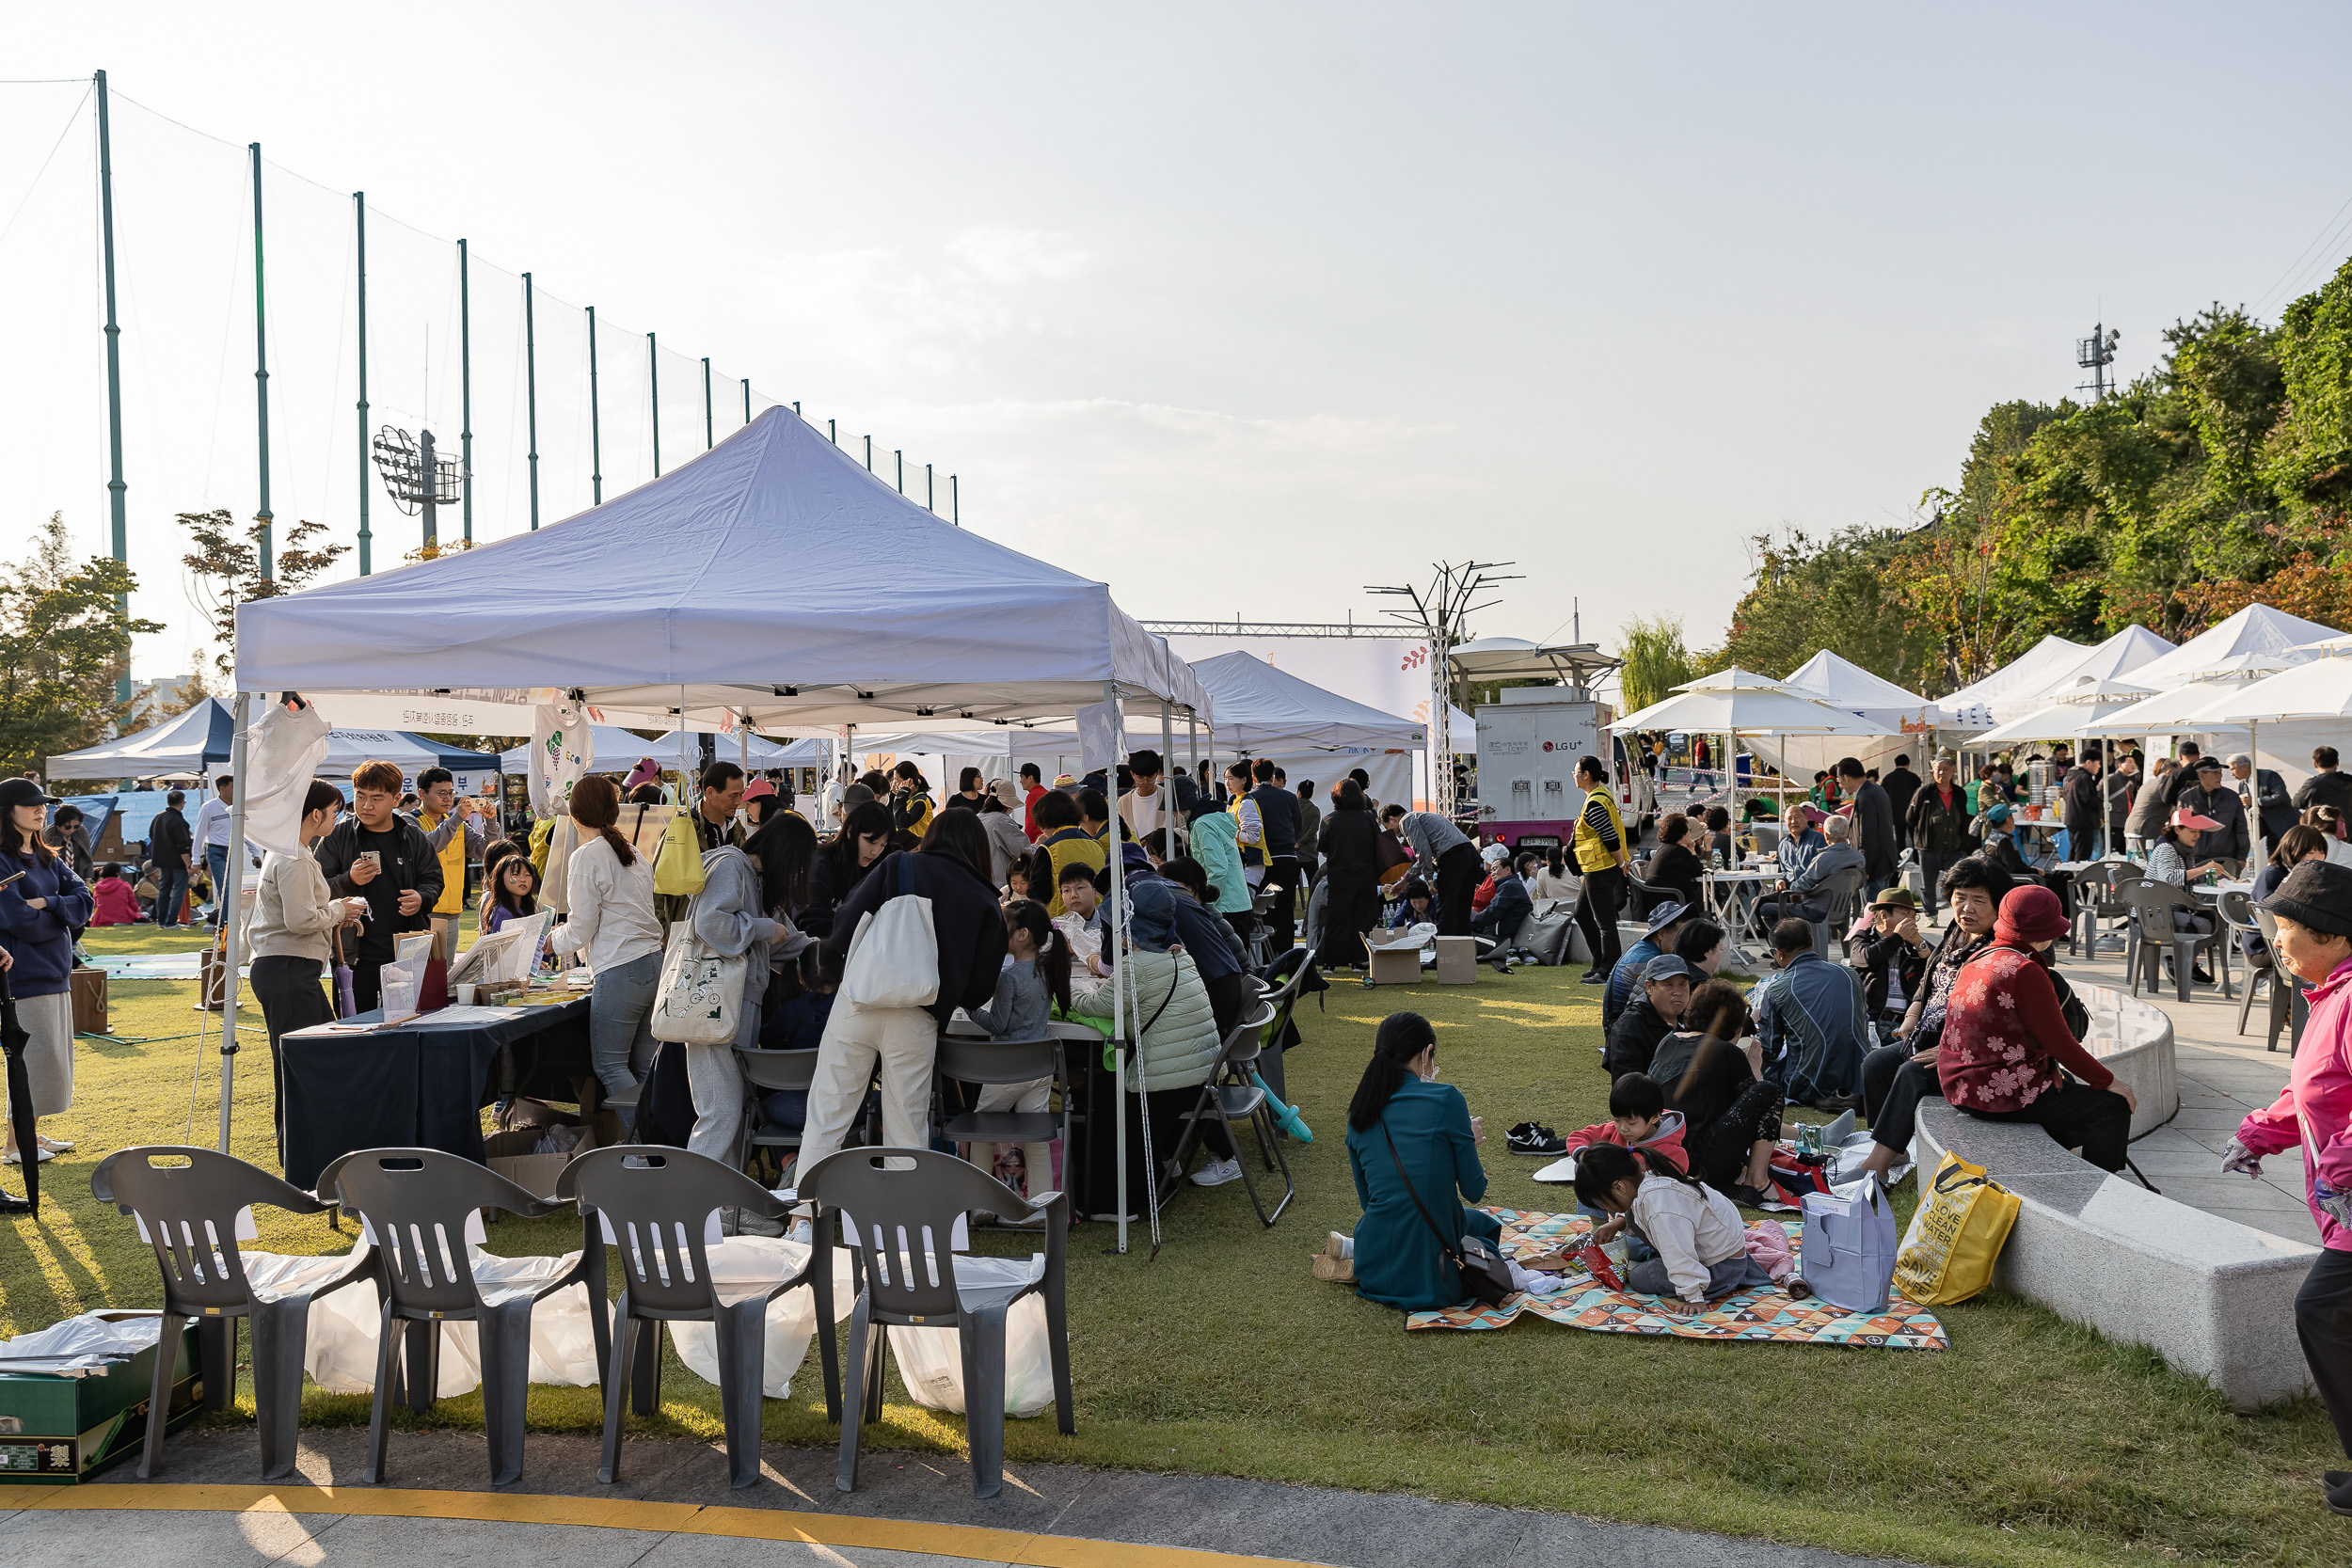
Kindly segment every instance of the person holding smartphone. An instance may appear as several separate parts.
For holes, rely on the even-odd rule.
[[[365,898],[369,910],[358,934],[352,968],[354,1002],[362,1013],[375,1008],[380,1001],[379,967],[394,960],[399,934],[430,929],[432,908],[439,901],[444,886],[443,871],[421,829],[396,810],[403,790],[399,767],[381,760],[363,763],[352,775],[355,813],[320,840],[313,853],[334,896]]]

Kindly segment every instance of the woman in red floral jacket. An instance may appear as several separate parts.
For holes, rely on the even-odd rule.
[[[1945,1096],[1954,1107],[1985,1119],[2036,1123],[2063,1148],[2079,1148],[2085,1161],[2112,1172],[2123,1168],[2137,1097],[2074,1037],[2063,1017],[2048,968],[2047,949],[2070,928],[2058,895],[2047,888],[2027,885],[2008,893],[2000,907],[1993,943],[1966,963],[1953,988],[1941,1041],[1938,1072]]]

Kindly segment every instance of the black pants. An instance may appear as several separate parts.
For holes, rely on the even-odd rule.
[[[1325,929],[1319,962],[1325,967],[1360,967],[1367,962],[1362,936],[1378,919],[1380,904],[1377,883],[1364,874],[1336,873],[1327,877]]]
[[[1752,1082],[1722,1115],[1698,1132],[1695,1141],[1685,1138],[1696,1173],[1709,1185],[1723,1191],[1740,1179],[1757,1139],[1777,1140],[1781,1131],[1781,1097],[1777,1086],[1761,1080]]]
[[[1938,910],[1940,880],[1944,873],[1966,856],[1961,851],[1935,851],[1922,849],[1918,854],[1925,882],[1925,903],[1928,918],[1932,922]]]
[[[2041,1125],[2062,1148],[2080,1148],[2084,1160],[2111,1173],[2123,1169],[2129,1140],[2130,1108],[2120,1094],[2068,1081],[2020,1110],[2005,1112],[1966,1111],[1982,1119]]]
[[[2295,1309],[2296,1328],[2319,1397],[2331,1418],[2348,1457],[2352,1457],[2352,1251],[2324,1247],[2297,1294]]]
[[[1439,935],[1461,936],[1470,934],[1474,893],[1481,879],[1482,863],[1477,847],[1466,842],[1446,850],[1437,861],[1435,870]]]
[[[283,1141],[283,1102],[277,1087],[283,1083],[278,1041],[283,1034],[333,1021],[334,1011],[321,984],[323,965],[319,959],[284,956],[263,956],[252,960],[249,979],[263,1014],[272,1063],[274,1122],[278,1126],[282,1167]]]
[[[1264,884],[1282,888],[1282,892],[1273,899],[1268,916],[1273,956],[1291,950],[1295,942],[1295,915],[1298,891],[1304,885],[1299,863],[1295,854],[1270,856]]]
[[[1626,889],[1624,873],[1613,866],[1584,873],[1575,918],[1594,957],[1593,970],[1603,974],[1611,973],[1623,954],[1616,920]]]
[[[1199,1086],[1152,1090],[1148,1096],[1117,1095],[1115,1073],[1098,1069],[1086,1074],[1087,1116],[1082,1151],[1073,1175],[1066,1154],[1065,1179],[1073,1187],[1074,1208],[1088,1216],[1116,1217],[1119,1161],[1116,1105],[1123,1101],[1127,1128],[1128,1212],[1143,1216],[1150,1203],[1150,1175],[1144,1160],[1142,1108],[1148,1101],[1153,1159],[1164,1164],[1171,1157],[1188,1124],[1183,1118],[1196,1108],[1201,1093]],[[1203,1125],[1200,1147],[1210,1158],[1233,1158],[1234,1147],[1212,1114]]]
[[[1932,1066],[1913,1064],[1914,1045],[1900,1041],[1870,1051],[1864,1057],[1862,1072],[1863,1111],[1875,1143],[1896,1150],[1907,1160],[1915,1129],[1916,1105],[1923,1097],[1941,1097],[1940,1079]]]

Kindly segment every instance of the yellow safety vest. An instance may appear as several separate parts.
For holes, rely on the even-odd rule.
[[[443,875],[442,895],[432,912],[443,915],[454,915],[462,912],[466,880],[467,856],[466,835],[461,826],[439,853],[438,859]],[[435,818],[428,823],[425,813],[420,812],[419,826],[428,834],[437,830],[446,818]]]
[[[1585,812],[1591,800],[1597,799],[1603,803],[1622,850],[1629,847],[1618,804],[1608,784],[1589,792],[1584,801],[1579,804],[1573,839],[1573,847],[1579,869],[1583,872],[1616,868],[1618,852],[1605,847],[1599,834],[1586,820]]]

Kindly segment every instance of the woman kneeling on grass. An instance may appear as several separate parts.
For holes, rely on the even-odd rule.
[[[1502,1230],[1495,1216],[1462,1207],[1484,1196],[1487,1181],[1474,1147],[1484,1134],[1458,1088],[1436,1082],[1436,1036],[1428,1020],[1406,1010],[1390,1015],[1379,1024],[1374,1053],[1350,1104],[1346,1143],[1355,1186],[1365,1212],[1352,1242],[1334,1233],[1316,1273],[1343,1278],[1342,1259],[1352,1259],[1359,1295],[1407,1311],[1448,1308],[1470,1298],[1452,1257],[1463,1237],[1477,1236],[1493,1248]]]
[[[1707,1302],[1746,1290],[1771,1287],[1771,1277],[1746,1254],[1744,1224],[1729,1199],[1678,1170],[1668,1158],[1611,1144],[1594,1144],[1579,1153],[1575,1187],[1579,1204],[1613,1216],[1592,1234],[1598,1244],[1629,1228],[1644,1239],[1658,1256],[1632,1265],[1625,1278],[1629,1291],[1661,1297],[1658,1309],[1666,1316],[1694,1316],[1706,1309]]]

